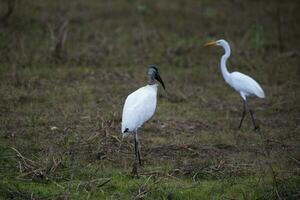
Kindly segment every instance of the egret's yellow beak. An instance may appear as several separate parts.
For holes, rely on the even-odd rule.
[[[213,46],[217,45],[216,44],[216,42],[214,41],[210,42],[209,42],[204,45],[204,47]]]

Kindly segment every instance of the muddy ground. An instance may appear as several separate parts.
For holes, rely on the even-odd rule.
[[[73,1],[25,1],[4,1],[0,3],[0,114],[0,138],[1,176],[0,195],[3,199],[296,199],[300,198],[300,139],[299,132],[300,114],[299,93],[300,86],[299,53],[299,3],[295,1],[180,1],[120,1],[77,0]],[[129,93],[146,84],[146,72],[148,64],[157,64],[166,86],[166,91],[159,89],[157,110],[153,118],[139,130],[143,166],[138,168],[139,178],[132,174],[134,160],[133,137],[122,138],[120,131],[122,107],[126,97]],[[240,71],[254,77],[262,86],[266,94],[266,99],[250,98],[249,104],[255,111],[256,120],[260,127],[260,131],[254,131],[248,115],[241,130],[237,129],[242,109],[242,101],[238,94],[225,84],[219,68],[219,61],[223,52],[222,48],[204,48],[203,44],[208,41],[222,38],[229,40],[233,51],[228,64],[229,71]],[[9,15],[9,6],[13,11]]]

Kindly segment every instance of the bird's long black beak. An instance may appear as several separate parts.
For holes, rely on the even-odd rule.
[[[158,82],[159,81],[164,89],[165,91],[165,86],[163,81],[158,73],[157,74],[155,78]]]

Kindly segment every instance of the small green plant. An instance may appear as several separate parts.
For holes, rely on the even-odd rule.
[[[263,35],[264,29],[263,31],[263,26],[257,23],[255,24],[251,27],[252,37],[251,42],[252,40],[252,46],[254,49],[256,53],[256,54],[260,52],[263,45]]]

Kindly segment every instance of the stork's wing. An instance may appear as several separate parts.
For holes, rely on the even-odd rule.
[[[130,132],[140,127],[145,122],[150,119],[153,115],[155,111],[156,105],[156,94],[150,87],[150,89],[146,86],[137,90],[129,95],[126,100],[124,105],[122,117],[122,134],[127,128]]]

